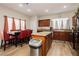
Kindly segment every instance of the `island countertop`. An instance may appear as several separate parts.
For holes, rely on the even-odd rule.
[[[42,36],[46,36],[51,33],[53,32],[38,32],[36,33],[32,33],[32,35],[37,35]]]

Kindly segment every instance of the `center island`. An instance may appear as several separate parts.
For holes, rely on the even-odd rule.
[[[32,38],[35,39],[41,39],[42,41],[42,45],[40,49],[41,54],[42,56],[46,56],[49,49],[52,43],[52,32],[39,32],[35,33],[32,33]]]

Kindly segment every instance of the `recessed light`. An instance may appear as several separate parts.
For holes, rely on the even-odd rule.
[[[46,9],[45,12],[48,12],[48,9]]]
[[[64,4],[64,8],[67,8],[66,4],[65,6]]]
[[[31,9],[27,9],[28,12],[31,12]]]
[[[23,5],[24,4],[19,4],[19,7],[22,7]]]

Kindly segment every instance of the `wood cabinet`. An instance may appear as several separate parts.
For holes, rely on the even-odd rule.
[[[67,32],[63,31],[65,32],[59,31],[54,31],[53,34],[53,40],[60,40],[67,41],[71,41],[71,36],[72,38],[71,33],[72,32],[69,32],[65,31]]]
[[[41,20],[38,20],[38,27],[49,27],[50,25],[50,19],[45,19]]]
[[[43,56],[47,55],[47,51],[48,52],[50,47],[52,43],[52,33],[49,34],[45,36],[39,35],[32,35],[32,38],[39,39],[43,40],[42,41],[42,46],[40,50],[42,56]]]
[[[79,50],[79,32],[73,32],[73,48],[77,50]]]
[[[77,32],[77,37],[75,39],[75,45],[76,47],[75,46],[76,50],[79,50],[79,32]]]

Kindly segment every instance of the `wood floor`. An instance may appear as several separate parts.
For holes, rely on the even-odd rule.
[[[71,47],[70,43],[65,41],[66,42],[62,41],[60,41],[56,40],[52,42],[52,45],[47,55],[48,56],[76,56],[77,54],[77,52]]]
[[[3,49],[0,49],[0,55],[3,56],[29,56],[30,54],[30,49],[28,45],[26,44],[25,43],[22,47],[20,46],[16,46],[18,47],[13,46],[9,48],[6,49],[6,51],[3,51]]]
[[[51,47],[47,55],[48,56],[73,56],[77,55],[77,52],[73,49],[72,48],[69,42],[65,42],[56,40],[55,39],[52,43]],[[30,49],[28,44],[24,44],[23,47],[19,46],[17,47],[13,46],[9,48],[6,49],[6,51],[3,51],[3,49],[0,49],[0,56],[30,56]]]

